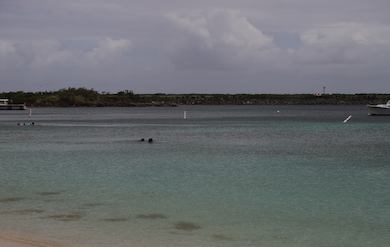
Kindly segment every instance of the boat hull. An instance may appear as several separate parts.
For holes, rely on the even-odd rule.
[[[368,105],[368,115],[376,116],[383,115],[390,115],[390,108],[384,107],[372,106]]]

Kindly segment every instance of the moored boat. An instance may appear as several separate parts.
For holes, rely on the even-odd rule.
[[[0,99],[0,110],[25,110],[27,109],[25,104],[10,104],[8,99]]]
[[[390,115],[390,100],[385,104],[371,105],[367,105],[368,109],[368,115]]]

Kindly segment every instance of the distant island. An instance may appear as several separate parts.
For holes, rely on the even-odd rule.
[[[92,89],[82,88],[67,88],[56,91],[32,92],[25,92],[21,91],[0,93],[0,98],[4,98],[8,99],[13,103],[24,103],[28,106],[41,107],[118,107],[145,106],[166,106],[189,105],[341,105],[364,104],[377,104],[390,101],[390,94],[167,94],[163,93],[147,94],[136,94],[130,90],[126,90],[115,93],[99,92]]]

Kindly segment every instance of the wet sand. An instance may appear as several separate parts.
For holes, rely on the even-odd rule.
[[[10,241],[0,239],[0,246],[7,247],[25,247],[30,245],[26,245]]]
[[[0,234],[0,246],[3,247],[70,247],[61,244],[47,241],[33,239],[9,234]]]

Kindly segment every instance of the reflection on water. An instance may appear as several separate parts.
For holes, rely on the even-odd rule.
[[[101,206],[105,205],[102,203],[85,203],[80,206],[87,208],[92,208]]]
[[[115,218],[106,218],[102,219],[103,221],[112,222],[122,222],[130,220],[128,219],[130,218],[122,217],[119,217]]]
[[[21,209],[19,210],[12,210],[1,212],[0,213],[1,214],[5,214],[22,215],[27,215],[36,214],[40,214],[44,212],[44,210],[38,209]]]
[[[174,228],[177,230],[188,231],[192,231],[196,230],[201,229],[201,226],[198,225],[194,223],[190,222],[178,222],[174,224]]]
[[[39,192],[36,194],[43,196],[48,196],[59,195],[63,193],[63,191],[49,191],[45,192]]]
[[[153,219],[151,220],[158,219],[165,219],[169,218],[165,215],[157,213],[152,213],[150,214],[142,214],[136,215],[138,216],[135,218],[141,219]]]
[[[19,197],[8,197],[4,198],[0,198],[0,203],[9,203],[18,202],[26,199],[27,198]]]
[[[71,213],[67,214],[60,214],[50,215],[45,218],[56,220],[59,221],[76,221],[81,219],[82,218],[82,214],[80,213]]]
[[[213,239],[223,241],[234,241],[234,238],[221,234],[213,234],[212,237]]]

